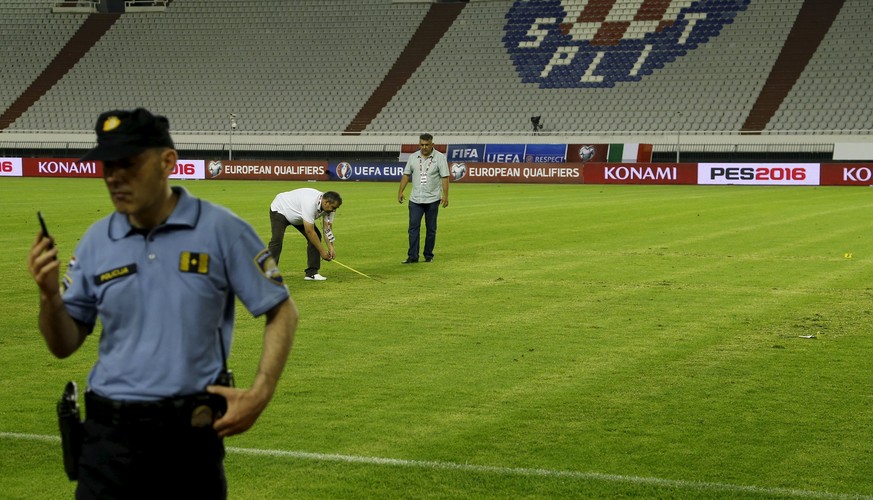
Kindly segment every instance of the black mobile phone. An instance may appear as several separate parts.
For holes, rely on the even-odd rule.
[[[45,223],[40,211],[37,212],[37,213],[41,228],[42,232],[45,237],[51,238],[48,231]],[[50,242],[48,249],[49,248],[50,249],[54,247],[53,242]]]
[[[40,211],[37,212],[37,213],[40,225],[44,236],[50,238],[50,236],[43,218]]]

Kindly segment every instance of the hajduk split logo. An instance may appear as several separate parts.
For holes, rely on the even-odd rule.
[[[516,0],[507,15],[504,43],[523,82],[536,83],[542,88],[612,87],[616,82],[637,81],[717,36],[725,25],[732,23],[737,13],[746,9],[751,0],[633,0],[627,1],[605,0]]]

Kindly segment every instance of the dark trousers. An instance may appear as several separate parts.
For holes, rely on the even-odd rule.
[[[223,442],[211,427],[199,428],[157,421],[110,425],[87,419],[84,424],[85,436],[79,464],[79,474],[76,498],[80,500],[91,499],[111,499],[199,498],[222,499],[227,498],[227,485],[223,463],[225,451]]]
[[[426,259],[432,259],[434,255],[433,251],[435,244],[437,228],[437,219],[440,201],[424,204],[419,204],[411,201],[408,203],[409,209],[409,226],[408,230],[409,238],[408,258],[414,260],[418,260],[420,247],[420,230],[422,217],[424,218],[426,229],[424,249],[423,254]]]
[[[272,211],[270,212],[271,232],[271,239],[268,245],[268,249],[278,265],[282,250],[285,231],[290,224],[283,214]],[[305,271],[306,276],[312,276],[318,273],[320,267],[321,255],[317,248],[309,240],[306,236],[304,226],[302,225],[293,225],[304,237],[307,242],[307,267]],[[314,227],[316,234],[320,240],[321,234],[318,228]]]

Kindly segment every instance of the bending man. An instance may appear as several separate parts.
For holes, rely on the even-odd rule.
[[[268,247],[277,264],[282,250],[285,231],[289,225],[293,226],[307,239],[307,264],[304,279],[312,281],[322,281],[328,279],[319,274],[321,259],[329,261],[336,257],[334,245],[335,238],[332,231],[333,218],[336,211],[342,204],[342,199],[338,193],[331,191],[323,193],[313,188],[301,188],[278,194],[271,203],[270,219],[272,235]],[[322,218],[325,245],[322,244],[322,234],[315,225],[317,218]]]

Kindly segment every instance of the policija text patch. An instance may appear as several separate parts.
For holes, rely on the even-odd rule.
[[[133,274],[135,274],[137,270],[136,264],[128,264],[102,273],[93,277],[96,285],[101,285],[113,280],[119,278]]]

